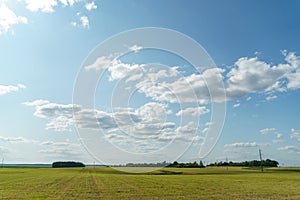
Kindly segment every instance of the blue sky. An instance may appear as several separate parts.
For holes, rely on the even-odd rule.
[[[263,157],[278,160],[281,165],[300,165],[300,133],[299,118],[300,108],[298,104],[300,96],[300,52],[299,1],[132,1],[52,0],[36,1],[32,0],[12,1],[0,0],[0,104],[1,109],[0,122],[0,154],[6,163],[47,163],[58,160],[78,160],[89,163],[95,161],[109,163],[178,161],[191,161],[203,159],[206,163],[229,159],[236,161],[248,159],[258,159],[258,148],[262,149]],[[108,38],[121,32],[144,27],[160,27],[174,30],[186,35],[201,44],[216,64],[199,73],[185,60],[169,52],[147,49],[140,43],[119,45],[133,51],[119,58],[101,52],[97,54],[97,46]],[[104,73],[97,84],[94,109],[73,102],[73,93],[79,73],[100,74],[102,69]],[[214,104],[226,105],[226,116],[220,137],[210,154],[200,159],[199,151],[215,124],[222,123],[211,120]],[[205,94],[205,87],[200,87],[204,77],[213,91],[222,89],[227,95],[226,100],[217,92],[218,102],[211,101]],[[128,104],[124,105],[117,99],[126,96],[126,88],[132,88],[133,94]],[[187,82],[193,85],[186,91],[182,93],[182,87]],[[174,102],[172,94],[177,95],[180,101]],[[137,77],[132,81],[125,81],[131,77]],[[87,152],[84,146],[95,156],[93,157]],[[97,117],[96,129],[94,120],[92,116]],[[165,148],[168,152],[156,152]],[[118,57],[123,52],[114,52]],[[117,148],[113,151],[109,144]],[[154,79],[156,84],[149,86]],[[104,57],[96,62],[103,53]],[[197,95],[192,97],[194,91]]]

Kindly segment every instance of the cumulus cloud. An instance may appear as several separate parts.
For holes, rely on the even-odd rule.
[[[300,130],[291,129],[291,133],[290,137],[293,138],[298,139],[296,140],[300,141]]]
[[[148,97],[158,101],[164,101],[172,103],[185,103],[198,102],[202,104],[206,104],[211,100],[215,102],[219,102],[224,101],[224,89],[222,83],[222,75],[223,69],[215,68],[205,70],[202,74],[193,74],[189,76],[179,78],[174,81],[158,81],[154,82],[146,79],[137,84],[137,88]],[[179,74],[178,70],[176,74]]]
[[[240,106],[240,103],[237,103],[233,105],[233,108],[236,108]]]
[[[81,24],[83,28],[89,28],[89,20],[87,16],[84,15],[80,17]]]
[[[167,104],[158,102],[149,102],[137,108],[116,108],[111,112],[107,112],[99,110],[82,108],[81,106],[73,104],[60,104],[54,103],[44,100],[37,100],[35,101],[23,103],[24,105],[34,107],[35,109],[34,115],[39,118],[43,118],[47,120],[46,129],[57,131],[69,131],[75,124],[77,128],[94,131],[102,130],[103,137],[113,143],[119,146],[124,146],[127,150],[134,149],[134,152],[140,152],[151,151],[161,147],[173,140],[186,143],[204,139],[198,135],[200,132],[196,123],[192,122],[185,125],[176,126],[176,122],[168,121],[168,116],[173,112],[169,109]],[[41,145],[54,145],[50,142],[46,142]],[[52,150],[48,153],[54,153],[57,151]],[[41,152],[43,153],[47,153],[48,149]],[[60,151],[63,149],[54,148]],[[63,148],[63,144],[58,148]],[[205,113],[208,110],[203,109]]]
[[[186,115],[195,116],[193,117],[198,117],[198,116],[206,114],[210,112],[211,111],[204,106],[199,106],[201,107],[189,107],[181,110],[176,113],[176,116]]]
[[[175,139],[179,141],[188,142],[203,140],[204,138],[198,135],[199,131],[198,127],[196,126],[198,125],[193,122],[189,122],[188,124],[181,126],[175,129],[175,131],[164,132],[163,134],[159,135],[158,140],[161,141],[168,141],[175,140]]]
[[[21,89],[25,89],[26,87],[26,86],[22,84],[19,84],[15,86],[13,85],[0,85],[0,95],[2,95],[13,92],[19,91]]]
[[[226,144],[225,143],[224,147],[256,147],[259,145],[255,142],[236,142],[238,143]]]
[[[300,60],[299,56],[295,56],[297,55],[293,52],[287,53],[287,51],[283,51],[283,54],[286,55],[286,61],[292,65],[295,69],[295,71],[287,74],[286,77],[288,80],[287,88],[290,89],[299,89],[300,87]]]
[[[52,129],[58,131],[63,131],[70,130],[70,126],[73,122],[73,109],[75,112],[81,110],[80,106],[72,104],[68,104],[66,105],[62,104],[50,103],[49,101],[40,99],[30,102],[24,102],[23,104],[27,106],[31,106],[36,108],[35,109],[34,115],[37,117],[42,118],[49,118],[49,121],[46,126],[46,129]]]
[[[89,65],[84,66],[84,68],[86,71],[90,71],[94,70],[98,71],[99,70],[104,70],[110,67],[111,66],[113,61],[111,60],[111,56],[100,56],[102,57],[98,57],[95,61],[95,62]]]
[[[195,123],[191,122],[185,125],[177,127],[176,129],[170,128],[164,130],[158,134],[151,134],[146,137],[137,137],[133,135],[128,135],[120,133],[109,133],[104,136],[109,140],[119,146],[124,146],[128,150],[134,150],[134,152],[147,152],[157,150],[171,142],[188,143],[197,142],[204,139],[204,138],[198,135],[198,129]]]
[[[39,106],[50,103],[49,101],[41,99],[38,100],[37,100],[30,102],[24,102],[23,104],[27,106]]]
[[[57,5],[57,0],[25,0],[26,5],[27,3],[26,7],[29,11],[34,12],[40,11],[49,13],[54,12],[54,7],[58,6]]]
[[[60,1],[63,5],[64,6],[73,6],[74,3],[79,1],[81,0],[60,0]]]
[[[274,95],[269,95],[271,96],[267,96],[266,99],[268,101],[276,99],[278,96]]]
[[[0,35],[9,31],[13,25],[20,24],[26,24],[28,23],[28,19],[26,17],[22,16],[18,16],[10,9],[5,5],[7,4],[1,3],[0,8]]]
[[[89,11],[97,8],[97,6],[94,1],[93,1],[89,3],[85,3],[85,1],[81,0],[20,0],[18,1],[22,3],[24,2],[26,9],[32,12],[54,13],[57,8],[60,7],[64,8],[68,7],[72,7],[75,3],[81,3],[83,8],[84,8]],[[11,28],[12,25],[21,24],[26,24],[28,23],[28,19],[26,17],[22,16],[18,16],[10,9],[6,6],[5,1],[1,1],[5,3],[3,3],[2,4],[0,0],[0,35],[9,31],[10,30],[14,33],[12,29]],[[77,20],[71,22],[70,24],[75,27],[89,28],[89,21],[88,16],[84,15],[82,15],[80,11],[76,13],[80,13]]]
[[[48,119],[48,123],[46,125],[46,129],[51,129],[57,131],[66,131],[71,130],[71,127],[76,124],[78,128],[97,130],[101,129],[109,131],[111,133],[117,133],[121,131],[139,136],[155,134],[159,134],[163,130],[171,129],[175,127],[175,123],[171,122],[165,121],[165,115],[171,114],[171,112],[166,104],[154,102],[150,102],[136,109],[118,109],[114,112],[106,112],[94,109],[87,109],[75,104],[60,104],[54,103],[44,100],[38,100],[31,102],[24,102],[23,104],[27,106],[32,106],[36,108],[34,114],[36,117]]]
[[[175,103],[192,103],[197,102],[201,104],[206,104],[210,102],[225,102],[223,101],[238,99],[243,96],[251,94],[265,94],[268,101],[277,98],[276,92],[281,92],[297,88],[298,71],[300,67],[300,62],[298,57],[293,52],[284,54],[286,63],[281,63],[276,65],[272,65],[258,59],[257,57],[251,58],[244,57],[237,60],[232,68],[225,74],[226,70],[219,68],[212,68],[204,70],[202,73],[196,72],[188,75],[184,75],[180,72],[178,67],[173,67],[168,69],[164,69],[159,71],[152,66],[143,64],[138,65],[125,63],[115,59],[111,56],[102,56],[95,60],[95,62],[84,67],[87,71],[94,70],[107,70],[110,74],[110,80],[116,80],[127,79],[127,82],[131,81],[135,83],[134,87],[140,92],[156,101]],[[131,50],[139,49],[138,46],[133,46]],[[247,97],[248,102],[252,97]],[[237,103],[234,107],[238,107]]]
[[[279,80],[284,77],[287,73],[291,71],[294,67],[288,64],[280,64],[276,66],[272,66],[265,62],[261,61],[260,62],[257,57],[254,58],[240,58],[235,64],[236,67],[230,70],[227,75],[228,78],[227,83],[228,84],[227,89],[227,93],[229,97],[234,98],[240,97],[250,93],[255,93],[269,91],[272,87],[276,85],[275,89],[279,89]]]
[[[4,142],[15,143],[38,143],[38,141],[34,140],[21,137],[8,137],[0,136],[0,141]]]
[[[19,137],[6,137],[0,136],[0,141],[9,142],[22,142],[25,140],[23,138]]]
[[[293,153],[300,154],[300,146],[286,146],[278,148],[278,150],[283,151],[289,151],[287,152]]]
[[[93,0],[92,2],[88,3],[85,4],[85,6],[86,10],[90,11],[94,9],[97,9],[97,6]]]
[[[143,49],[143,47],[142,46],[134,45],[128,48],[130,49],[128,50],[132,51],[137,52]]]
[[[32,12],[37,12],[39,11],[47,13],[51,13],[55,12],[55,7],[59,6],[60,5],[63,7],[69,6],[73,6],[76,3],[81,1],[83,0],[22,0],[25,2],[26,6],[27,9]],[[92,4],[91,6],[93,6]],[[95,4],[94,6],[96,6]]]
[[[261,129],[260,132],[262,134],[268,134],[268,133],[276,131],[276,129],[274,128],[264,128],[266,129]]]

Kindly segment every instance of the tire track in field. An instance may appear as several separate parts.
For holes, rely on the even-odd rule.
[[[68,181],[68,183],[64,185],[64,186],[58,193],[57,191],[56,197],[59,197],[59,199],[99,199],[101,194],[99,191],[99,189],[95,179],[94,178],[93,174],[90,174],[92,173],[86,171],[82,171],[82,173],[79,173],[75,176],[74,176],[72,180]]]
[[[101,185],[105,186],[102,189],[102,198],[104,195],[104,199],[122,199],[127,198],[125,199],[132,198],[132,197],[137,198],[139,193],[137,188],[131,184],[130,179],[131,181],[131,178],[127,179],[127,175],[125,176],[116,175],[110,174],[111,175],[98,176],[97,178],[98,182],[100,179]]]
[[[36,176],[32,175],[32,176],[25,178],[16,179],[14,180],[5,182],[4,184],[11,184],[15,185],[11,188],[7,188],[6,186],[6,191],[9,191],[10,194],[14,194],[13,197],[15,199],[22,199],[27,197],[28,196],[32,196],[32,194],[36,194],[38,192],[42,192],[46,189],[48,185],[50,185],[58,180],[60,178],[49,179],[49,176]]]
[[[23,197],[32,197],[37,196],[37,197],[42,195],[43,196],[46,198],[50,196],[51,198],[54,194],[54,197],[57,197],[56,193],[57,193],[60,188],[67,182],[71,182],[74,177],[73,176],[71,177],[66,178],[64,177],[57,177],[53,179],[50,180],[50,181],[46,179],[46,180],[43,181],[38,183],[35,187],[27,188],[26,189]],[[34,194],[33,196],[31,195]]]
[[[85,175],[85,179],[84,184],[82,181],[81,184],[80,190],[81,190],[79,197],[82,199],[86,198],[93,199],[98,199],[101,197],[101,193],[99,189],[100,189],[95,178],[95,174],[90,171],[92,170],[89,170],[88,173],[86,171]]]
[[[70,191],[73,191],[74,187],[71,187],[78,181],[79,177],[79,173],[77,174],[72,176],[68,178],[64,177],[59,178],[59,180],[60,181],[51,183],[51,186],[49,186],[48,191],[49,194],[49,189],[53,189],[51,190],[54,192],[49,195],[51,199],[69,199],[68,193],[69,195]]]

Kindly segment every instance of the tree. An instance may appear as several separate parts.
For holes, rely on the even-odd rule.
[[[200,168],[205,168],[205,166],[202,161],[203,160],[200,160],[199,165]]]
[[[57,162],[53,162],[52,164],[52,168],[59,168],[74,167],[85,167],[85,165],[83,163],[79,162],[70,161],[64,162],[61,161]]]

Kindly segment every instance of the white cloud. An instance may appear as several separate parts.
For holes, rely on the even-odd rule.
[[[276,131],[276,129],[274,128],[264,128],[266,129],[261,129],[260,132],[262,134],[268,134],[268,133]]]
[[[18,90],[26,88],[26,86],[22,84],[19,84],[15,86],[11,85],[0,85],[0,95],[2,95],[13,92],[20,91]]]
[[[298,71],[294,73],[291,73],[286,76],[289,81],[289,83],[287,85],[288,88],[291,89],[296,89],[300,88],[300,71]]]
[[[54,7],[58,6],[57,5],[57,0],[25,0],[26,6],[27,9],[32,12],[36,12],[40,10],[40,11],[48,13],[50,13],[54,12]]]
[[[18,16],[11,10],[5,5],[7,4],[2,3],[0,6],[0,35],[9,31],[10,29],[11,31],[11,26],[16,24],[23,23],[21,24],[26,24],[28,23],[28,19],[26,17],[22,16]]]
[[[34,114],[36,116],[42,118],[54,117],[59,116],[72,117],[73,110],[76,111],[80,110],[80,106],[72,104],[65,104],[67,105],[61,104],[52,103],[48,103],[46,104],[38,105],[36,106],[36,110]]]
[[[60,0],[60,1],[63,5],[64,6],[73,6],[74,3],[79,1],[81,0]]]
[[[298,56],[296,56],[295,52],[287,52],[286,50],[282,52],[284,53],[283,54],[285,57],[286,62],[290,64],[294,69],[299,69],[300,65],[300,57]]]
[[[300,130],[291,129],[291,136],[290,134],[291,138],[294,138],[298,140],[299,142],[300,140]]]
[[[209,131],[209,127],[207,127],[202,130],[200,131],[204,134],[205,134]]]
[[[238,143],[226,144],[225,143],[224,147],[256,147],[259,145],[255,142],[236,142]]]
[[[271,96],[267,96],[266,99],[268,101],[276,99],[278,97],[275,95],[269,95]]]
[[[75,112],[80,110],[81,108],[77,105],[71,104],[63,105],[65,104],[60,104],[50,103],[49,101],[39,99],[41,100],[37,100],[30,102],[24,102],[23,104],[27,106],[31,106],[35,107],[35,110],[34,115],[37,117],[42,118],[46,118],[50,119],[46,126],[46,129],[52,129],[56,131],[63,131],[70,130],[70,126],[73,122],[73,111]]]
[[[233,105],[233,108],[236,108],[240,106],[240,103],[237,103]]]
[[[237,99],[245,95],[253,93],[262,93],[268,95],[265,99],[270,100],[277,98],[276,92],[282,92],[291,88],[287,86],[290,83],[285,80],[291,80],[296,69],[300,68],[299,63],[299,58],[293,53],[288,53],[285,57],[287,63],[275,65],[274,66],[265,62],[258,60],[258,58],[241,58],[235,62],[235,66],[224,76],[225,70],[218,68],[212,68],[204,70],[201,74],[195,73],[188,75],[184,75],[178,70],[178,66],[167,69],[159,70],[149,65],[142,65],[124,63],[109,56],[101,56],[92,64],[85,66],[85,70],[103,70],[107,69],[110,73],[110,80],[118,80],[126,78],[127,82],[134,82],[134,87],[140,92],[156,101],[160,101],[174,103],[187,103],[198,102],[201,104],[206,104],[210,102],[223,102],[229,100]],[[132,49],[139,49],[138,46],[133,46]],[[252,97],[247,97],[248,102]],[[236,103],[235,107],[239,106]]]
[[[295,56],[297,55],[293,52],[287,53],[286,51],[282,54],[286,55],[286,61],[292,65],[296,70],[295,72],[288,73],[286,76],[289,82],[288,81],[287,88],[290,89],[296,89],[300,88],[300,60],[299,56]]]
[[[179,141],[184,142],[189,142],[203,140],[204,138],[196,134],[199,132],[197,125],[193,122],[189,122],[189,123],[183,126],[179,126],[175,131],[166,132],[161,134],[158,139],[158,140],[163,141],[179,140]]]
[[[186,115],[190,115],[195,117],[199,117],[198,116],[206,114],[210,112],[210,110],[203,106],[199,107],[190,107],[183,109],[176,113],[176,116]]]
[[[27,106],[39,106],[50,103],[49,101],[40,99],[38,100],[37,100],[30,102],[24,102],[23,104]]]
[[[25,85],[21,84],[17,84],[18,87],[22,89],[25,89],[27,87]]]
[[[98,57],[95,62],[89,65],[83,67],[87,71],[94,70],[98,71],[99,70],[104,70],[108,68],[112,65],[113,61],[111,60],[111,56],[100,56],[102,57]]]
[[[91,11],[93,9],[97,9],[97,6],[93,0],[91,3],[86,3],[85,6],[86,10]]]
[[[151,102],[149,102],[137,109],[138,116],[139,114],[143,120],[148,121],[162,121],[165,116],[165,114],[168,115],[172,113],[172,111],[170,110],[168,110],[168,105],[163,103]]]
[[[23,5],[25,4],[26,9],[32,12],[54,13],[57,8],[61,7],[65,8],[68,7],[72,7],[76,3],[81,3],[88,11],[98,8],[94,1],[87,3],[83,0],[17,0]],[[9,31],[10,31],[14,34],[12,26],[18,24],[28,24],[28,19],[23,16],[18,16],[10,9],[6,5],[6,1],[2,0],[4,1],[0,1],[0,35]],[[89,28],[89,20],[88,16],[80,14],[82,12],[77,12],[78,19],[69,23],[74,27]]]
[[[130,108],[124,109],[120,109],[110,113],[98,110],[89,109],[85,109],[78,105],[72,104],[61,104],[51,103],[45,100],[35,100],[37,101],[23,103],[24,105],[36,107],[34,114],[36,117],[48,119],[48,123],[46,125],[46,129],[49,129],[57,131],[68,131],[76,124],[78,128],[97,130],[102,129],[107,130],[112,133],[123,131],[127,133],[131,133],[138,136],[159,134],[163,130],[171,129],[175,127],[175,123],[171,122],[165,121],[165,116],[161,113],[171,114],[171,111],[167,109],[167,105],[162,103],[150,102],[135,110]]]
[[[276,138],[280,138],[284,135],[283,134],[279,133],[276,133]]]
[[[289,151],[291,153],[295,153],[300,154],[300,146],[286,146],[278,148],[278,150],[283,151]]]
[[[109,66],[108,70],[111,74],[110,79],[110,81],[117,80],[118,80],[129,77],[127,80],[128,81],[133,81],[142,77],[143,71],[142,73],[143,67],[145,65],[140,65],[136,64],[132,65],[123,63],[119,61],[115,60],[112,64],[111,62],[112,65]],[[131,78],[134,77],[136,78]]]
[[[168,82],[164,81],[159,82],[159,81],[154,82],[150,80],[145,80],[137,84],[137,88],[148,97],[158,101],[166,101],[172,103],[185,103],[198,102],[202,104],[207,103],[211,100],[215,102],[219,102],[224,101],[224,91],[222,83],[222,75],[223,69],[215,68],[205,70],[202,74],[193,74],[189,76],[178,78],[177,80]]]
[[[28,139],[21,137],[6,137],[0,136],[0,141],[4,142],[15,143],[38,143],[38,141],[30,139]]]
[[[143,49],[143,47],[142,46],[134,45],[128,48],[130,49],[128,50],[132,51],[137,52]]]
[[[276,90],[280,90],[280,79],[284,77],[287,73],[294,69],[294,66],[287,64],[280,64],[276,66],[272,66],[265,62],[259,61],[257,57],[253,58],[248,58],[244,57],[239,59],[235,64],[236,68],[232,68],[227,75],[228,78],[227,83],[227,95],[231,98],[237,98],[243,96],[247,94],[252,93],[266,92],[272,90],[270,89]]]
[[[202,140],[203,138],[198,135],[200,132],[196,123],[192,122],[182,126],[177,127],[174,122],[166,120],[168,115],[173,113],[169,109],[167,104],[156,102],[149,102],[136,109],[130,108],[115,108],[113,112],[106,112],[99,110],[81,108],[81,106],[72,104],[60,104],[54,103],[44,100],[36,100],[36,101],[22,103],[25,105],[34,107],[35,109],[34,115],[38,117],[47,119],[46,129],[50,129],[56,131],[69,131],[75,124],[78,129],[84,129],[94,131],[102,130],[106,139],[123,148],[137,152],[144,152],[156,150],[166,145],[173,140],[183,143]],[[64,143],[52,149],[46,149],[40,152],[42,153],[49,154],[56,154],[61,151],[65,154],[69,152],[64,150]],[[50,142],[45,142],[41,145],[54,145]],[[74,112],[72,114],[72,107]]]
[[[77,22],[71,22],[71,24],[74,28],[75,27],[77,26]]]
[[[102,56],[96,59],[97,60],[93,63],[84,67],[86,71],[94,70],[98,71],[99,70],[105,70],[107,69],[110,73],[109,81],[124,79],[122,78],[128,78],[126,82],[133,81],[140,79],[143,75],[144,65],[140,65],[136,64],[132,65],[124,63],[116,59],[113,59],[111,54],[110,56]]]
[[[85,16],[81,16],[80,19],[81,23],[83,28],[89,28],[89,21],[88,17],[84,15]]]
[[[205,126],[211,126],[215,124],[215,122],[207,122],[206,121]]]

